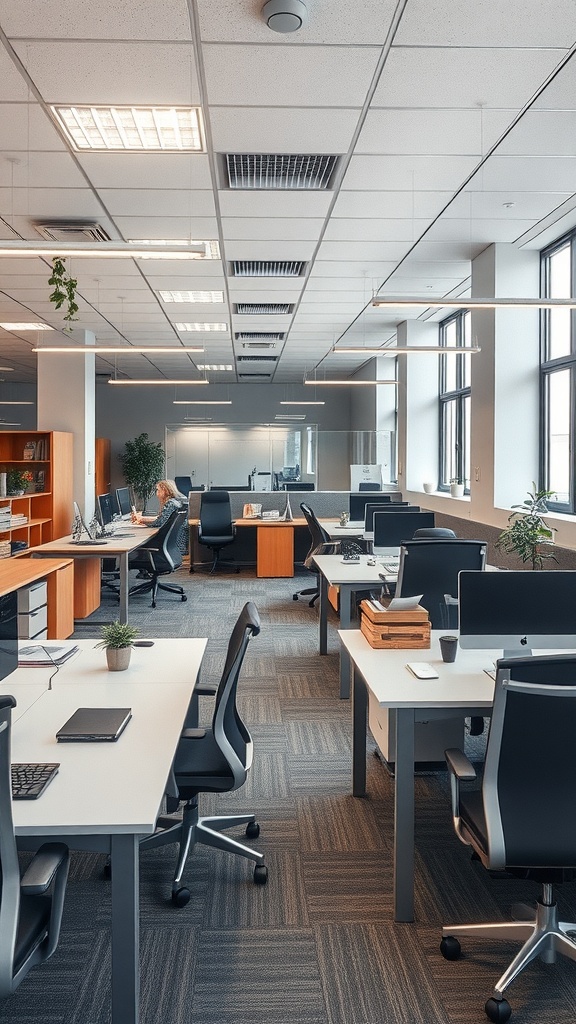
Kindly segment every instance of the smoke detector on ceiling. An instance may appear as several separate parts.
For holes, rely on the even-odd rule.
[[[262,9],[262,14],[269,28],[280,33],[290,33],[298,30],[307,22],[307,6],[300,0],[269,0]]]

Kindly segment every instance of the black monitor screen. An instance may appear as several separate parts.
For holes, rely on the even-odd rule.
[[[120,515],[124,516],[130,514],[131,508],[130,489],[127,487],[116,489],[116,498]]]
[[[378,548],[396,548],[400,546],[402,541],[411,539],[417,529],[435,527],[434,512],[407,512],[403,510],[395,514],[385,514],[377,511],[374,516],[374,551]]]
[[[460,646],[466,649],[501,649],[518,654],[527,653],[532,649],[576,648],[576,571],[559,571],[518,571],[478,572],[464,571],[459,574],[459,614]]]
[[[114,512],[111,493],[97,496],[100,522],[102,526],[106,526],[112,522]]]
[[[360,521],[364,523],[365,515],[365,507],[367,503],[376,503],[372,493],[368,492],[359,493],[355,492],[351,492],[349,496],[349,511],[350,519],[354,522]],[[391,501],[391,496],[379,495],[377,503],[382,504],[389,504]]]
[[[413,506],[406,503],[392,503],[384,505],[373,503],[368,503],[365,507],[365,531],[374,531],[373,518],[375,512],[381,512],[389,514],[396,514],[400,512],[404,513],[421,512],[420,506]]]
[[[360,482],[358,486],[360,492],[364,492],[371,491],[373,492],[381,490],[381,485],[376,482]]]

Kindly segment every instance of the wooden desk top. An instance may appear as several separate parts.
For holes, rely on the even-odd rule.
[[[305,527],[307,524],[304,517],[294,517],[292,521],[269,519],[263,519],[259,517],[250,519],[240,518],[234,520],[234,524],[241,527],[246,526],[280,526]],[[187,523],[191,526],[198,526],[200,521],[199,518],[190,518]],[[325,523],[338,523],[337,519],[321,519],[320,522]]]
[[[49,573],[73,564],[72,560],[68,558],[56,558],[37,560],[28,557],[30,549],[26,549],[20,556],[0,560],[0,597],[45,577]]]
[[[126,531],[127,535],[115,538],[111,536],[101,543],[95,544],[78,544],[73,542],[71,535],[36,546],[27,550],[27,554],[51,554],[66,555],[72,557],[98,557],[113,556],[126,553],[143,544],[158,532],[157,528],[142,527],[134,525]]]

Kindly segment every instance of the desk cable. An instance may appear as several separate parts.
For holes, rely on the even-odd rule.
[[[52,681],[53,679],[59,671],[60,666],[54,662],[50,649],[42,645],[39,645],[48,657],[50,660],[55,670],[51,675],[49,679],[48,686],[48,690],[51,691],[52,689]]]

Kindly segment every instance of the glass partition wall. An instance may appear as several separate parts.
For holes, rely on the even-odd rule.
[[[238,424],[190,425],[173,424],[166,427],[166,450],[167,476],[172,479],[177,475],[191,476],[193,486],[233,488],[259,491],[283,489],[285,483],[312,483],[317,490],[350,490],[350,465],[359,462],[382,466],[382,479],[385,484],[395,482],[396,472],[395,435],[389,431],[320,431],[315,424],[287,425]]]

